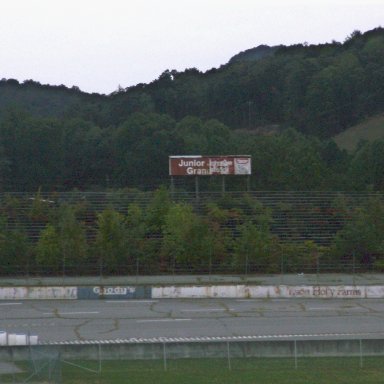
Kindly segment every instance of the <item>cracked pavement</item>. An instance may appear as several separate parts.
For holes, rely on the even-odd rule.
[[[165,299],[163,300],[132,300],[110,301],[106,300],[70,301],[25,301],[4,303],[0,308],[0,330],[10,333],[26,333],[38,335],[41,341],[112,340],[122,338],[176,337],[233,336],[329,334],[349,334],[361,337],[378,338],[384,336],[384,301],[377,299],[258,299]]]

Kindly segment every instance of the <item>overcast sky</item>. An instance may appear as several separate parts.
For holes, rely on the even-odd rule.
[[[384,25],[384,0],[0,0],[0,78],[13,78],[21,81],[32,79],[43,84],[77,86],[85,92],[110,93],[120,86],[125,87],[154,80],[167,68],[182,71],[187,68],[195,67],[202,71],[225,64],[234,55],[244,50],[263,44],[271,45],[304,43],[315,44],[336,41],[342,41],[355,30],[363,32]]]

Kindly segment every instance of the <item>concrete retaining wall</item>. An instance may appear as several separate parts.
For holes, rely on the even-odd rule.
[[[343,299],[354,298],[384,298],[384,285],[371,286],[359,285],[332,286],[326,285],[273,285],[267,286],[245,285],[204,285],[200,286],[163,286],[159,287],[139,286],[94,286],[64,287],[0,287],[0,300],[53,299],[133,299],[210,298],[258,298],[262,299],[269,298],[319,298],[330,299],[339,298]]]
[[[16,300],[35,299],[39,300],[44,299],[77,299],[77,287],[0,287],[0,300]]]
[[[152,298],[248,298],[344,298],[384,298],[384,286],[323,286],[319,285],[293,286],[282,285],[268,286],[235,285],[231,286],[176,286],[154,287],[152,290]]]

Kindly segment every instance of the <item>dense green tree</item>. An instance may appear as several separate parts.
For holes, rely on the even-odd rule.
[[[371,143],[368,142],[362,143],[355,153],[350,163],[347,176],[348,176],[348,180],[349,188],[356,190],[363,190],[368,187],[375,190],[383,190],[384,188],[384,142],[383,140],[377,140]]]
[[[364,85],[360,99],[361,107],[366,115],[370,115],[382,112],[384,108],[384,86],[383,88],[384,80],[384,36],[377,36],[368,40],[361,51],[359,51],[360,57],[364,70],[364,78],[363,76]]]
[[[235,239],[233,256],[236,268],[243,267],[245,273],[266,272],[278,272],[280,265],[280,250],[277,238],[270,233],[269,226],[269,218],[266,216],[259,216],[256,224],[249,220],[246,221],[239,226],[239,236]]]
[[[84,261],[87,257],[88,245],[87,245],[84,227],[77,219],[75,210],[72,206],[64,205],[60,209],[60,214],[57,226],[58,232],[60,236],[60,242],[63,259],[63,263],[67,264],[72,268],[76,268],[80,262]]]
[[[140,113],[149,114],[155,112],[155,106],[153,101],[153,97],[148,93],[146,91],[142,91],[142,87],[139,85],[135,87],[128,88],[126,92],[122,91],[111,95],[111,99],[109,115],[107,121],[108,125],[119,125],[129,118],[132,114],[136,113]]]
[[[187,268],[191,270],[198,268],[207,267],[209,263],[209,256],[212,244],[208,227],[192,210],[192,206],[184,204],[173,204],[169,210],[165,218],[165,223],[164,227],[162,253],[163,257],[168,260],[171,266],[175,265]]]
[[[61,245],[60,236],[56,228],[51,224],[47,224],[47,226],[41,231],[39,239],[36,245],[35,251],[36,255],[36,261],[38,265],[43,267],[52,271],[58,272],[62,266],[63,261]]]
[[[164,187],[163,187],[156,190],[153,194],[153,196],[146,210],[145,219],[148,232],[149,235],[158,236],[162,234],[165,223],[165,218],[172,204],[169,193]]]
[[[152,268],[148,268],[156,259],[151,252],[151,248],[148,244],[147,233],[147,228],[145,220],[145,215],[144,211],[139,204],[133,203],[128,206],[126,219],[127,237],[127,243],[126,245],[130,264],[136,268],[135,272],[139,271],[141,266],[145,270],[149,270]]]
[[[236,151],[235,147],[231,144],[232,133],[229,128],[217,120],[202,121],[201,119],[191,116],[187,116],[176,125],[176,130],[184,145],[178,148],[176,153],[172,153],[175,155],[187,154],[196,155],[207,155],[230,154],[234,151]]]
[[[206,218],[209,231],[210,249],[209,252],[209,262],[211,266],[213,265],[217,268],[230,266],[229,254],[232,247],[232,237],[229,229],[226,224],[231,220],[231,212],[225,208],[221,208],[216,202],[209,202],[206,206]]]
[[[365,205],[361,207],[353,209],[351,216],[343,228],[336,235],[330,250],[334,260],[345,261],[350,263],[354,262],[357,266],[360,264],[366,267],[372,267],[376,260],[382,261],[384,254],[384,203],[378,198],[373,197],[367,201]]]
[[[305,130],[309,112],[306,106],[306,96],[307,90],[315,73],[319,71],[320,67],[318,60],[311,58],[298,57],[296,60],[293,60],[287,64],[287,73],[285,81],[284,94],[284,100],[285,98],[284,107],[285,117],[290,124],[300,130]]]
[[[358,109],[361,91],[363,91],[364,73],[358,58],[352,53],[345,53],[335,59],[332,64],[324,68],[313,76],[312,80],[308,87],[306,98],[306,102],[308,117],[308,125],[307,132],[322,137],[329,137],[343,130],[359,118],[361,111]]]
[[[5,154],[5,150],[0,141],[0,191],[4,189],[4,187],[9,179],[10,162],[9,161]]]
[[[190,68],[182,72],[172,71],[172,84],[174,92],[176,96],[173,102],[173,112],[168,111],[177,119],[181,119],[187,116],[203,116],[206,111],[206,84],[203,80],[202,75],[196,68]]]
[[[26,235],[22,230],[17,228],[11,229],[9,228],[6,216],[0,214],[0,256],[1,264],[0,269],[1,273],[17,275],[19,274],[26,273],[28,268],[30,251]]]
[[[36,190],[41,186],[54,188],[61,187],[63,162],[62,131],[59,122],[54,119],[50,119],[34,118],[21,114],[17,110],[12,110],[5,116],[0,124],[0,137],[2,141],[4,149],[4,153],[9,162],[10,169],[8,183],[14,190]]]
[[[127,230],[124,216],[115,210],[108,208],[97,215],[97,231],[95,245],[95,251],[99,257],[99,264],[101,271],[117,272],[125,267],[128,262],[127,235]]]
[[[60,269],[63,273],[71,273],[78,272],[78,265],[86,260],[88,249],[88,245],[86,240],[85,231],[82,223],[77,220],[76,215],[75,207],[63,203],[52,215],[51,221],[41,232],[36,248],[36,262],[41,266],[50,268],[57,273]]]
[[[108,160],[106,158],[108,151],[104,144],[103,131],[91,122],[77,119],[63,121],[62,126],[63,166],[62,173],[62,182],[66,189],[72,189],[86,186],[99,185],[104,183],[108,175],[105,164]]]
[[[319,142],[315,139],[307,138],[294,130],[290,129],[277,136],[271,137],[244,137],[244,144],[240,144],[244,152],[252,155],[254,182],[253,188],[257,189],[282,190],[300,190],[323,189],[327,177],[330,177],[330,172],[333,169],[327,169],[325,161],[322,158],[321,147]]]
[[[129,187],[141,185],[142,186],[153,186],[154,182],[167,176],[168,166],[168,156],[176,152],[180,142],[174,132],[174,126],[175,122],[169,117],[164,115],[150,114],[146,115],[137,113],[132,115],[123,124],[119,126],[114,135],[112,143],[116,151],[116,159],[117,167],[114,171],[115,177],[121,186]]]

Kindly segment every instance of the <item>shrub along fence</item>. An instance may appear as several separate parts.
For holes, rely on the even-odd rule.
[[[257,273],[303,273],[374,271],[384,270],[384,196],[379,193],[303,192],[261,192],[201,193],[198,198],[193,194],[160,190],[154,192],[120,191],[106,193],[0,194],[0,275],[63,276],[78,274],[102,276],[126,275],[201,273],[205,274],[232,273],[245,275]]]

